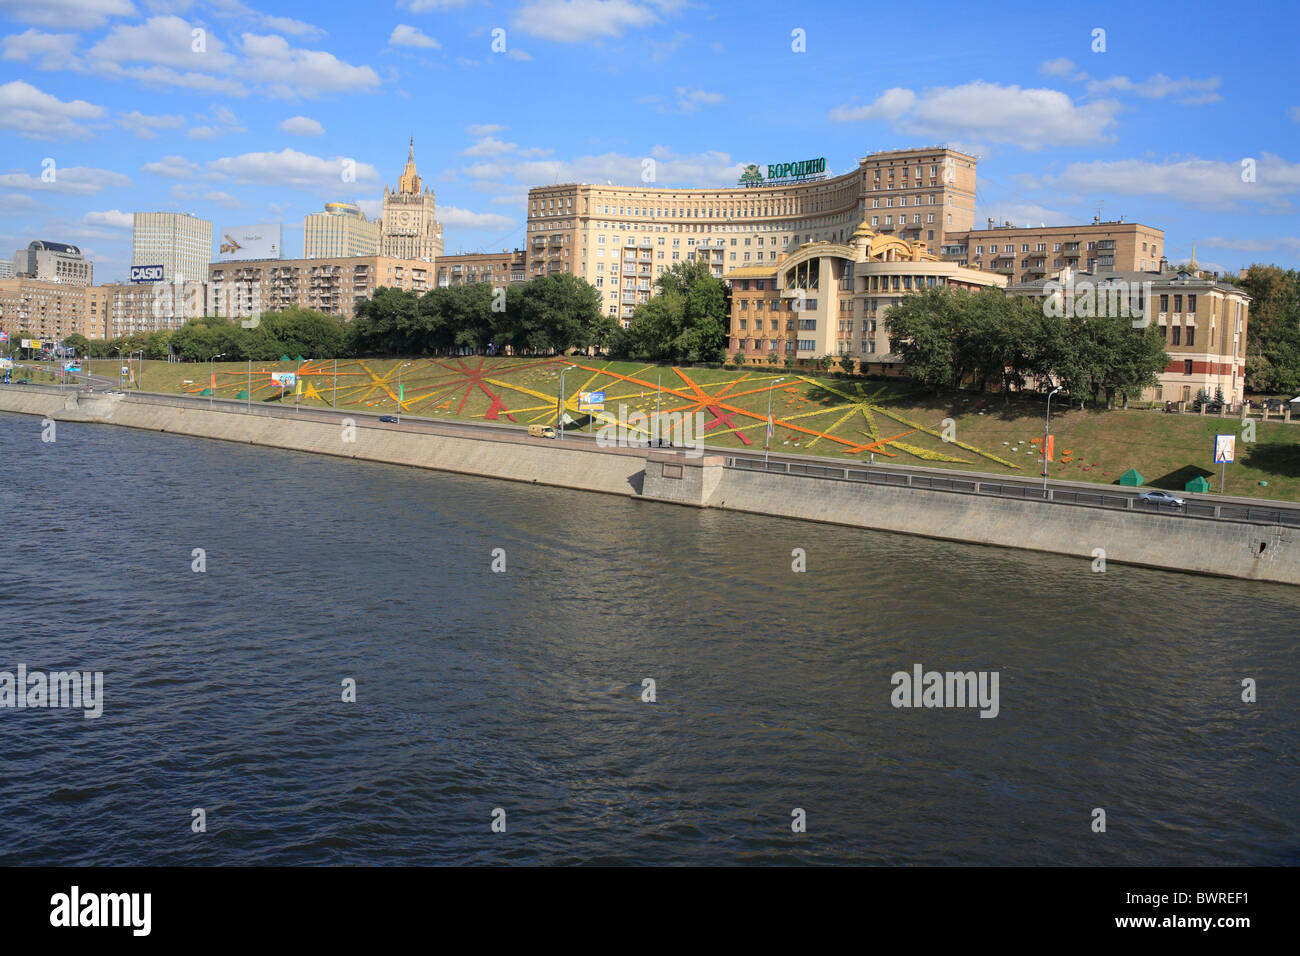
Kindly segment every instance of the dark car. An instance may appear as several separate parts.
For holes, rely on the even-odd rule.
[[[390,423],[398,423],[399,419],[395,416],[389,415],[384,415],[379,418],[379,422]]]
[[[17,380],[16,384],[24,385],[28,385],[32,384],[31,379],[24,378]]]

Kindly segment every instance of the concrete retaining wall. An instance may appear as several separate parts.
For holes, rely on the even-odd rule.
[[[120,395],[96,396],[0,388],[0,410],[70,421],[100,422],[323,454],[615,494],[640,496],[668,503],[734,510],[1075,556],[1091,563],[1095,549],[1104,549],[1106,561],[1300,585],[1300,529],[1084,507],[726,468],[718,455],[691,458],[671,451],[615,452],[545,440],[505,441],[368,426],[362,416],[349,443],[339,423],[250,415],[236,411],[125,400]]]

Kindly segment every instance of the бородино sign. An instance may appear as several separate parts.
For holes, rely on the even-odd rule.
[[[824,157],[810,160],[767,165],[766,176],[757,164],[751,164],[745,167],[739,180],[739,185],[744,186],[778,185],[796,182],[805,182],[823,178],[826,174],[826,161]]]

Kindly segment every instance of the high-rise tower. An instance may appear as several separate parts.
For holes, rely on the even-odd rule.
[[[395,192],[385,185],[380,233],[380,255],[400,259],[432,261],[443,251],[442,227],[436,218],[436,205],[434,191],[430,188],[423,188],[415,163],[412,136],[406,164]]]

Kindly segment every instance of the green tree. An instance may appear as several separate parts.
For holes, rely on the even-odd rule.
[[[655,280],[657,295],[637,308],[626,335],[616,337],[614,344],[624,354],[634,358],[657,361],[717,362],[724,360],[727,337],[729,293],[724,283],[713,275],[708,265],[701,261],[677,262]]]

